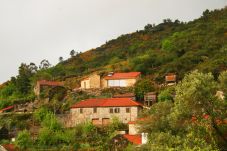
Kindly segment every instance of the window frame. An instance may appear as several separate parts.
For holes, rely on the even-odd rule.
[[[129,107],[126,108],[126,113],[131,113],[131,108]]]
[[[114,113],[120,113],[120,108],[114,108]]]
[[[93,109],[93,113],[97,113],[97,107],[94,107]]]
[[[80,114],[83,114],[83,108],[80,108],[79,111]]]

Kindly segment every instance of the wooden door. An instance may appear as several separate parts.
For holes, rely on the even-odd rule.
[[[93,119],[92,120],[92,124],[95,125],[100,125],[99,119],[97,118]]]
[[[102,121],[102,125],[105,125],[103,126],[110,124],[110,119],[108,118],[103,118]]]

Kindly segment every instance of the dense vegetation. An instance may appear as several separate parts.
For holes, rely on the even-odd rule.
[[[144,149],[151,150],[198,150],[225,150],[227,147],[227,125],[224,121],[226,120],[227,114],[226,107],[227,109],[227,97],[223,100],[216,95],[217,90],[225,90],[227,85],[226,81],[227,79],[227,71],[223,72],[219,77],[218,82],[214,80],[214,76],[210,73],[206,74],[194,71],[186,76],[175,88],[176,95],[174,99],[167,97],[164,101],[160,101],[152,106],[150,110],[146,110],[142,115],[148,119],[145,121],[140,123],[141,125],[141,131],[146,131],[149,135],[149,143],[143,147]]]
[[[110,142],[115,135],[115,131],[126,127],[116,119],[110,127],[100,128],[95,127],[89,123],[82,124],[72,129],[65,129],[57,120],[56,113],[64,113],[65,110],[69,109],[70,103],[91,97],[98,97],[93,95],[82,92],[75,94],[71,93],[71,89],[76,88],[81,77],[96,71],[102,73],[113,71],[141,71],[144,78],[137,83],[134,89],[127,90],[136,94],[138,100],[143,100],[144,93],[151,91],[159,91],[158,102],[148,110],[144,110],[140,115],[148,120],[141,123],[141,131],[149,133],[149,141],[147,145],[142,146],[141,150],[224,150],[227,146],[226,134],[227,129],[226,124],[223,124],[227,115],[226,108],[227,96],[223,101],[215,95],[218,90],[222,91],[226,94],[227,88],[227,8],[212,11],[206,10],[200,18],[190,22],[184,23],[177,20],[173,21],[166,19],[161,24],[157,25],[148,24],[141,30],[131,34],[123,35],[116,39],[107,42],[103,45],[95,49],[82,53],[78,53],[73,50],[70,53],[70,58],[64,61],[62,57],[59,58],[59,63],[55,66],[51,67],[50,63],[44,59],[38,67],[34,63],[26,64],[22,63],[18,71],[18,76],[12,78],[4,84],[0,86],[0,109],[13,104],[22,104],[26,102],[31,102],[36,99],[33,93],[33,88],[37,80],[43,79],[65,81],[67,90],[59,88],[48,91],[41,94],[41,99],[49,98],[48,104],[43,104],[44,107],[36,110],[34,114],[16,115],[0,115],[0,126],[5,126],[11,130],[16,129],[23,130],[18,135],[15,143],[22,151],[28,148],[41,149],[52,148],[56,150],[66,150],[87,149],[106,150],[111,147]],[[162,87],[161,85],[164,81],[164,75],[167,73],[176,73],[180,82],[174,87]],[[32,139],[29,129],[34,124],[40,127],[36,138]],[[104,90],[99,97],[108,97],[112,95],[114,90]],[[127,149],[130,150],[136,149],[129,145]]]

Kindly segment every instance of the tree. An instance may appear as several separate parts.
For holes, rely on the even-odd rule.
[[[39,68],[42,69],[47,69],[51,67],[51,65],[48,60],[44,59],[40,62]]]
[[[174,89],[168,88],[164,90],[159,93],[158,97],[158,101],[160,102],[169,101],[173,101],[173,96],[175,92],[174,93],[175,89],[173,88]]]
[[[71,50],[70,53],[70,54],[71,57],[75,56],[75,52],[76,54],[75,50]]]
[[[59,57],[59,61],[60,63],[63,62],[63,57]]]
[[[196,137],[204,138],[208,141],[215,147],[216,143],[222,147],[225,145],[226,139],[224,135],[225,132],[222,131],[223,127],[218,124],[217,120],[223,121],[227,115],[226,108],[227,107],[225,102],[220,100],[215,96],[218,89],[217,83],[214,79],[213,75],[210,73],[207,74],[201,73],[196,70],[189,74],[185,76],[183,80],[177,85],[176,90],[176,94],[175,105],[172,112],[170,116],[173,128],[177,128],[178,130],[182,129],[186,126],[187,128],[190,124],[191,126],[198,136]],[[196,124],[191,122],[193,117],[195,121],[196,119]]]
[[[215,96],[218,89],[218,84],[211,73],[201,73],[197,71],[193,71],[185,76],[181,82],[177,84],[176,89],[176,96],[173,102],[169,101],[159,102],[152,106],[150,110],[149,109],[145,115],[146,119],[147,120],[141,121],[141,132],[149,132],[149,143],[144,146],[143,150],[186,150],[217,150],[217,148],[222,149],[222,150],[226,148],[226,140],[225,135],[227,130],[227,126],[223,122],[227,115],[226,110],[227,106],[224,100],[221,100]],[[218,79],[221,79],[226,76],[222,73]],[[224,79],[219,81],[225,81]]]
[[[31,78],[34,73],[33,74],[34,69],[29,65],[27,65],[24,63],[23,62],[19,68],[19,75],[17,76],[16,83],[17,88],[20,94],[28,94],[29,92],[30,90],[31,92]]]
[[[15,142],[16,146],[21,150],[26,150],[30,148],[31,148],[32,142],[31,137],[28,131],[26,130],[21,131],[19,132]]]
[[[149,92],[154,91],[154,87],[150,80],[144,79],[140,80],[135,84],[134,94],[135,93],[138,100],[143,100],[144,96],[145,93]]]
[[[29,64],[29,68],[31,72],[32,73],[36,73],[38,69],[38,67],[34,64],[36,63],[31,63]]]
[[[224,91],[225,92],[227,92],[227,70],[225,71],[224,71],[221,73],[219,77],[220,89]]]

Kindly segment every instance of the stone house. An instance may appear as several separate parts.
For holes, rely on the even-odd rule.
[[[120,73],[114,73],[112,72],[107,75],[108,76],[101,77],[101,76],[97,74],[93,74],[85,78],[81,81],[81,89],[101,88],[121,87],[128,87],[132,86],[138,81],[141,76],[141,74],[140,72],[136,72]]]
[[[166,85],[175,85],[177,81],[177,77],[176,74],[172,73],[168,73],[165,77],[165,81]]]
[[[144,118],[141,118],[137,119],[138,120],[128,122],[129,133],[124,135],[123,136],[127,139],[128,139],[129,142],[133,142],[132,143],[137,145],[146,144],[148,140],[148,133],[140,133],[139,130],[140,129],[139,122],[141,121],[148,120]]]
[[[34,88],[34,92],[36,96],[40,96],[41,91],[43,87],[55,87],[59,86],[63,87],[64,85],[64,83],[62,82],[54,81],[40,80],[41,81],[37,81],[36,86]]]
[[[77,103],[71,107],[71,111],[72,123],[74,123],[74,125],[85,122],[91,122],[95,125],[107,125],[111,122],[114,117],[118,118],[121,122],[126,123],[130,122],[128,121],[136,120],[139,112],[142,107],[142,104],[132,100],[131,98],[102,98],[96,99],[98,98],[94,99],[90,99],[84,100],[78,103]]]
[[[149,107],[153,105],[153,104],[157,102],[157,96],[156,92],[149,92],[145,94],[144,97],[144,105]]]
[[[87,77],[82,80],[81,81],[81,89],[86,89],[97,88],[101,88],[101,80],[100,75],[96,74],[93,74]]]
[[[128,87],[132,86],[140,79],[141,75],[141,73],[139,72],[129,72],[127,73],[111,73],[106,76],[103,78],[103,82],[102,83],[103,87],[107,88],[116,87]]]

